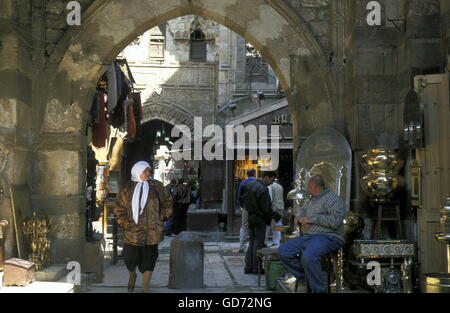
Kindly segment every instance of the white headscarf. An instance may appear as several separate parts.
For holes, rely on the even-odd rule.
[[[136,163],[133,167],[131,171],[132,177],[132,181],[137,182],[134,191],[132,201],[132,206],[133,218],[136,224],[138,223],[138,218],[142,213],[144,209],[147,202],[148,195],[149,189],[149,185],[147,181],[141,180],[140,176],[144,170],[151,166],[147,162],[141,161]],[[139,204],[139,195],[142,189],[142,198]]]

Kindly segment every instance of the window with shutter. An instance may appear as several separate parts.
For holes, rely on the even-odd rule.
[[[190,61],[199,62],[206,62],[207,48],[205,36],[203,32],[199,29],[198,29],[191,33],[190,48]]]
[[[155,27],[150,30],[150,44],[149,49],[150,61],[155,61],[160,62],[164,61],[165,39],[165,24],[162,24]]]

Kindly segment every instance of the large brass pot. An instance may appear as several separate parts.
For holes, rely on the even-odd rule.
[[[403,167],[405,161],[400,158],[397,152],[387,149],[371,149],[362,155],[360,160],[363,168],[367,171],[367,175],[361,179],[361,188],[370,199],[376,202],[389,202],[398,189],[404,186],[404,178],[398,174],[399,170]]]
[[[384,149],[371,149],[361,156],[361,164],[367,173],[374,171],[387,171],[397,173],[401,170],[404,165],[404,162],[394,150]]]
[[[394,195],[396,191],[400,188],[404,186],[404,179],[402,176],[395,174],[391,172],[379,171],[371,172],[366,176],[362,178],[361,182],[361,186],[366,195],[374,201],[377,202],[388,202]]]

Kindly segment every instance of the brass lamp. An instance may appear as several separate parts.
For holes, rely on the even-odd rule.
[[[292,189],[288,194],[287,197],[288,200],[302,201],[306,200],[309,196],[309,193],[305,190]]]

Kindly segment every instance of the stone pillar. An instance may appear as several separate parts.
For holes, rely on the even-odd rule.
[[[195,289],[204,288],[204,284],[203,280],[204,274],[204,249],[203,242],[190,233],[186,232],[181,232],[176,238],[172,240],[170,248],[170,263],[169,284],[169,288],[174,289]]]
[[[29,121],[31,116],[30,112],[31,102],[31,80],[28,74],[30,67],[30,49],[19,33],[28,33],[29,27],[27,20],[30,12],[26,4],[11,0],[0,1],[0,57],[2,61],[0,65],[0,189],[5,193],[0,199],[0,218],[8,221],[10,226],[4,234],[5,242],[5,258],[8,259],[17,255],[14,232],[14,225],[12,215],[12,208],[10,196],[10,187],[13,185],[26,184],[29,177],[29,148],[30,128]],[[10,26],[14,25],[15,29]]]
[[[85,243],[85,210],[86,204],[85,183],[86,153],[84,136],[77,134],[47,134],[39,137],[34,144],[33,162],[32,203],[33,207],[37,212],[48,215],[51,223],[50,237],[51,241],[51,262],[56,263],[65,263],[69,261],[83,261],[83,247]]]

